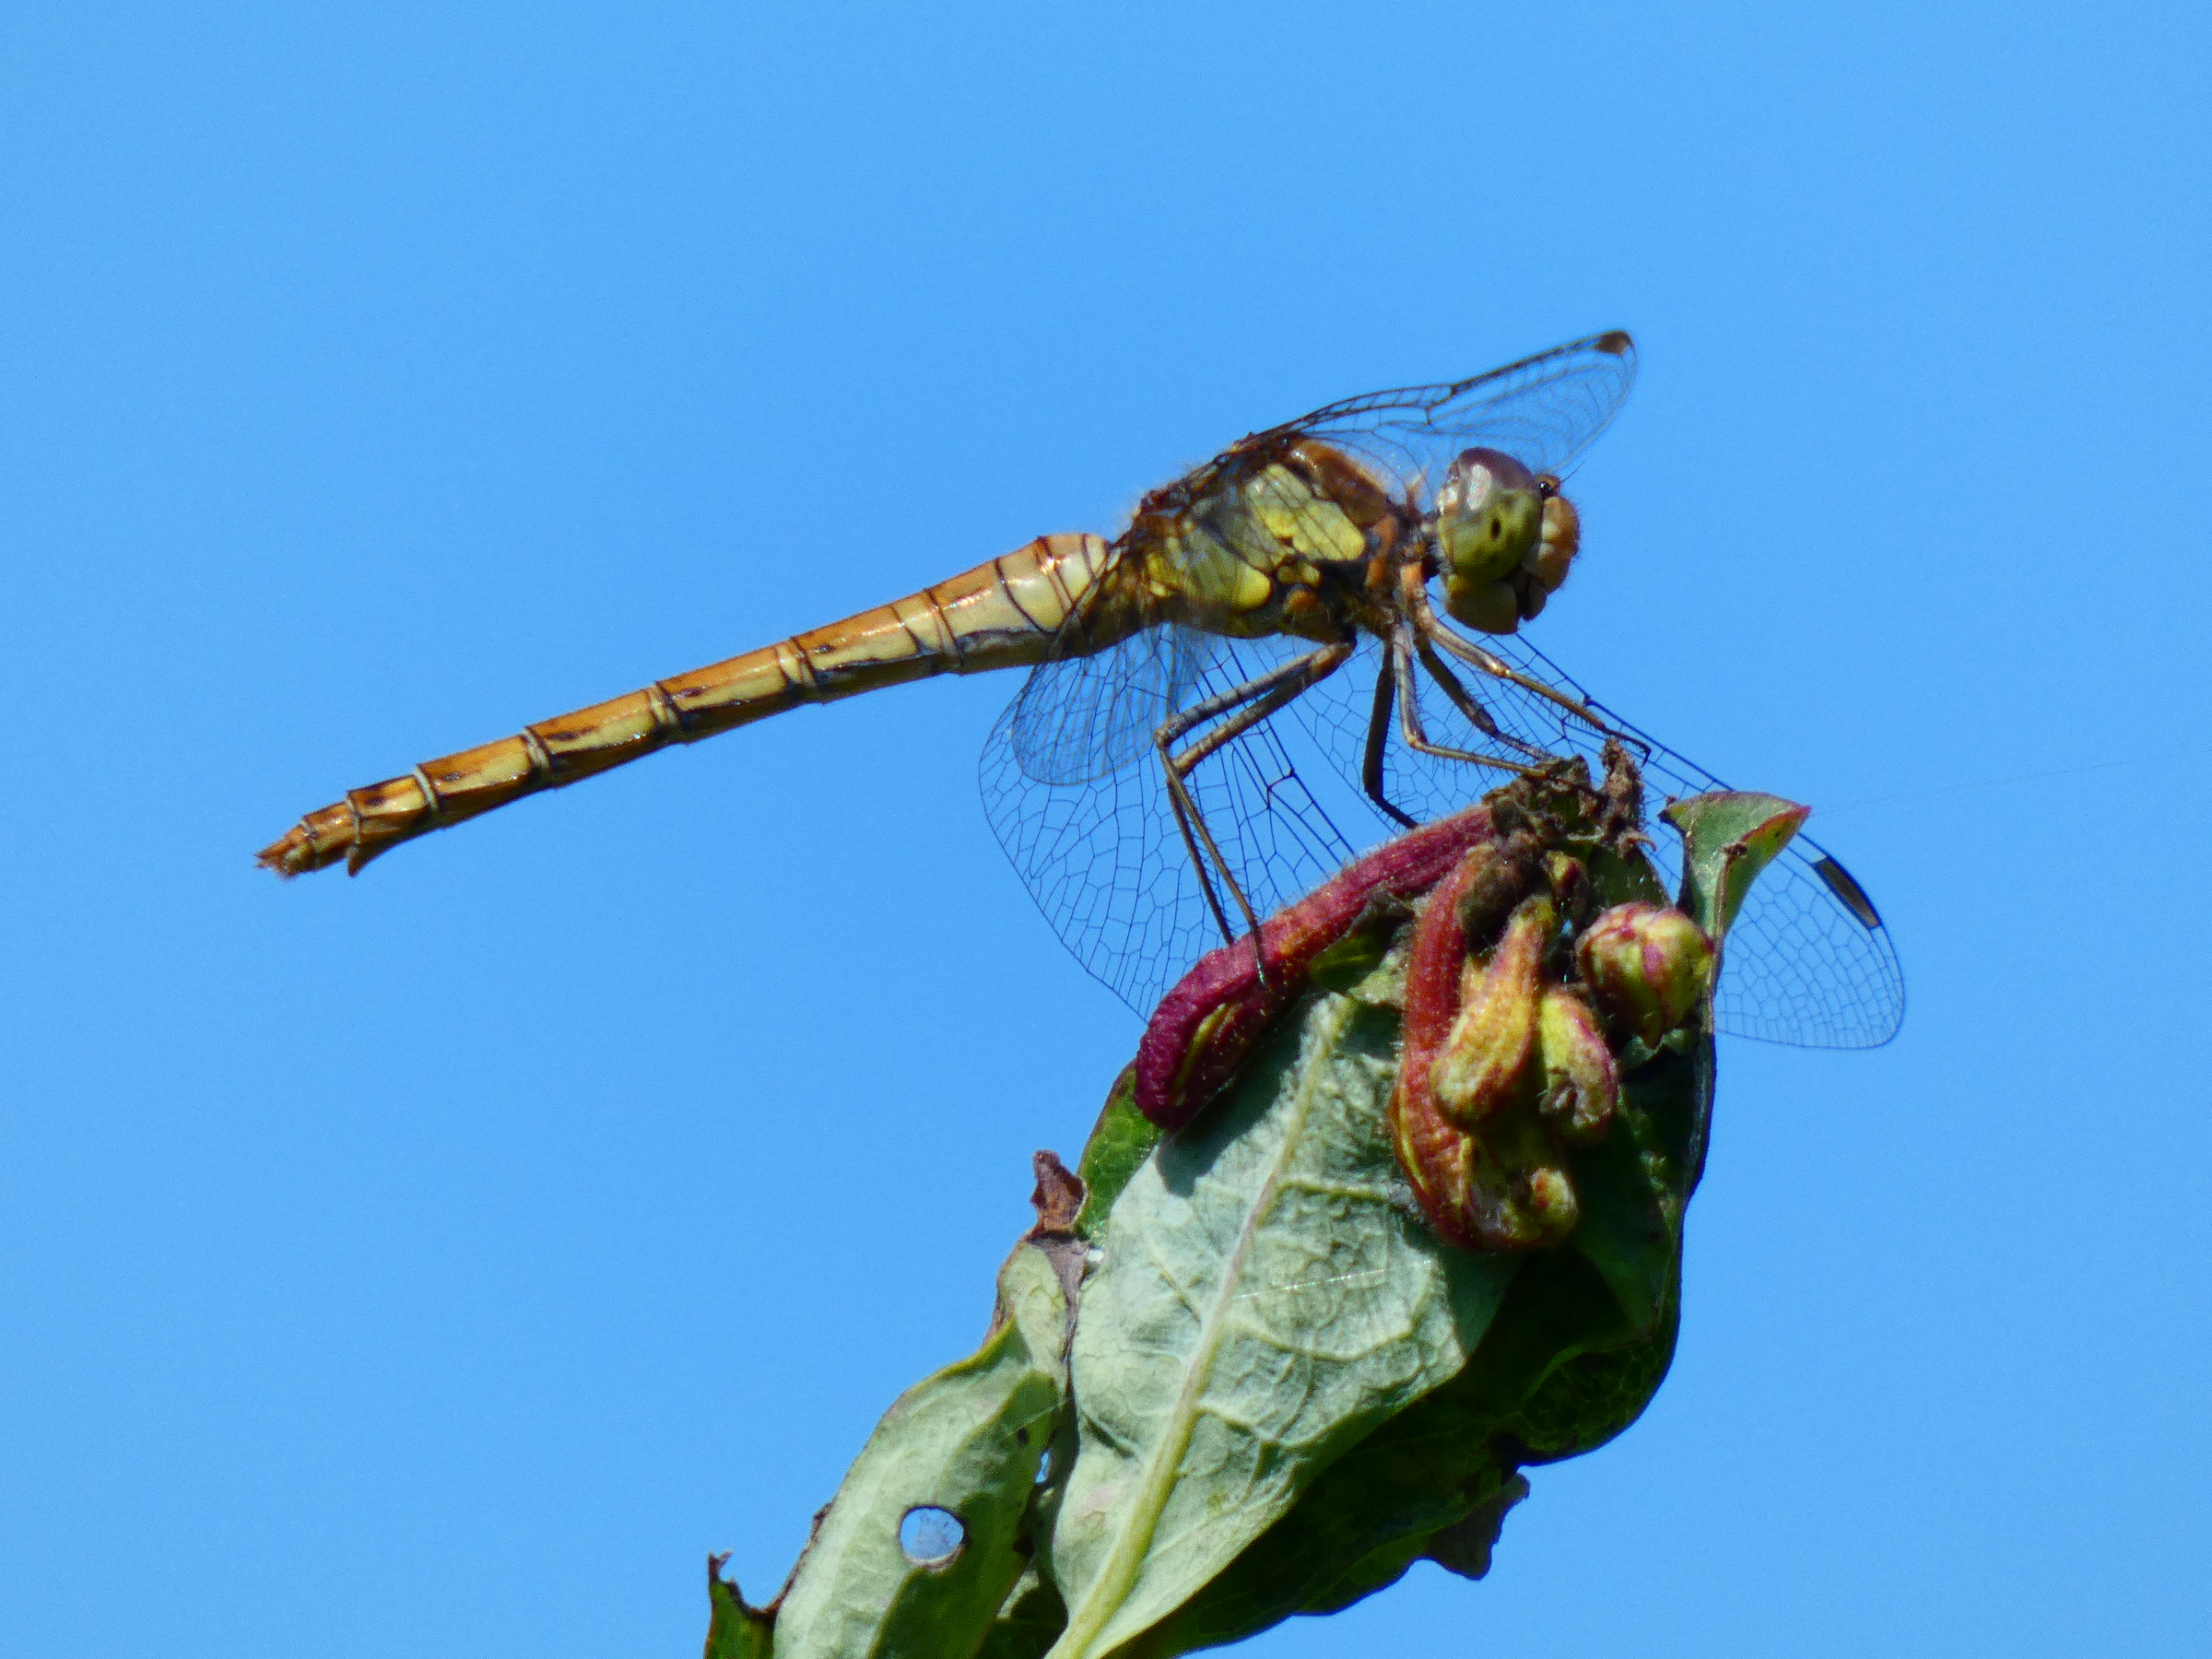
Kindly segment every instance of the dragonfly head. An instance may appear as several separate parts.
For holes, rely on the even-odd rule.
[[[1546,600],[1564,581],[1579,543],[1579,519],[1551,474],[1536,475],[1513,457],[1497,450],[1471,447],[1453,459],[1436,495],[1436,532],[1447,611],[1459,622],[1482,631],[1509,634],[1541,610]]]

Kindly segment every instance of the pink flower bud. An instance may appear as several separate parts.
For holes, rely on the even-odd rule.
[[[1630,902],[1613,907],[1600,915],[1577,941],[1576,953],[1582,974],[1596,1001],[1609,1018],[1652,1044],[1691,1016],[1710,989],[1715,960],[1712,941],[1684,912],[1644,902]]]
[[[1488,846],[1498,837],[1487,807],[1477,806],[1421,827],[1352,865],[1303,900],[1266,920],[1259,935],[1260,956],[1248,936],[1207,954],[1168,993],[1150,1021],[1138,1049],[1135,1103],[1147,1118],[1165,1130],[1182,1127],[1208,1104],[1263,1040],[1275,1020],[1305,988],[1307,971],[1319,956],[1355,927],[1370,901],[1382,894],[1407,900],[1424,892],[1455,867],[1471,847]]]

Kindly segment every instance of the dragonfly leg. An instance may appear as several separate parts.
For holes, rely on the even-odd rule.
[[[1227,943],[1237,937],[1214,887],[1215,875],[1227,888],[1253,937],[1256,961],[1260,920],[1221,851],[1186,780],[1200,762],[1310,689],[1349,660],[1354,647],[1341,642],[1309,653],[1176,714],[1155,731],[1155,746],[1163,763],[1171,809],[1208,903]],[[1173,746],[1205,722],[1225,714],[1230,716],[1179,755]]]
[[[1393,645],[1392,665],[1396,679],[1402,739],[1415,752],[1492,768],[1519,776],[1526,776],[1531,769],[1494,756],[1437,745],[1429,740],[1420,715],[1413,670],[1416,646],[1410,638],[1401,637]],[[1471,701],[1462,711],[1477,728],[1502,738],[1488,715]]]
[[[1395,680],[1392,667],[1386,663],[1378,672],[1362,768],[1362,785],[1366,793],[1381,810],[1407,829],[1418,827],[1418,820],[1388,800],[1384,793],[1383,764],[1394,697]]]
[[[1583,702],[1537,679],[1516,671],[1500,658],[1446,626],[1429,605],[1424,592],[1414,591],[1412,620],[1422,640],[1442,649],[1448,654],[1490,677],[1511,683],[1549,700],[1602,736],[1623,737]]]
[[[1504,747],[1516,751],[1530,761],[1539,764],[1552,758],[1538,747],[1515,738],[1500,728],[1478,697],[1469,691],[1451,671],[1427,640],[1417,640],[1414,649],[1421,666],[1426,669],[1455,709],[1471,725]]]
[[[1166,771],[1170,806],[1187,854],[1199,879],[1202,892],[1226,942],[1235,937],[1215,886],[1215,875],[1207,861],[1207,852],[1218,864],[1221,856],[1185,784],[1170,763]],[[1244,914],[1252,915],[1250,903],[1224,871],[1223,879],[1228,879]],[[1194,837],[1194,825],[1198,838],[1203,838],[1206,852],[1202,853],[1198,839]]]

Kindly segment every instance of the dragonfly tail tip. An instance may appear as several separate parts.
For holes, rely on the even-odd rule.
[[[256,855],[257,867],[270,871],[281,879],[291,880],[312,866],[304,861],[307,848],[300,830],[296,827],[277,841],[261,850]]]

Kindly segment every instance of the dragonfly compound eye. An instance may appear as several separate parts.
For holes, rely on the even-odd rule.
[[[1487,583],[1506,578],[1535,546],[1540,534],[1545,500],[1529,470],[1512,457],[1495,450],[1471,449],[1461,453],[1450,465],[1437,497],[1437,534],[1447,576],[1466,583]]]
[[[1547,595],[1564,583],[1579,547],[1580,528],[1578,512],[1565,497],[1552,494],[1543,500],[1540,535],[1536,545],[1525,553],[1521,563],[1539,594]]]

